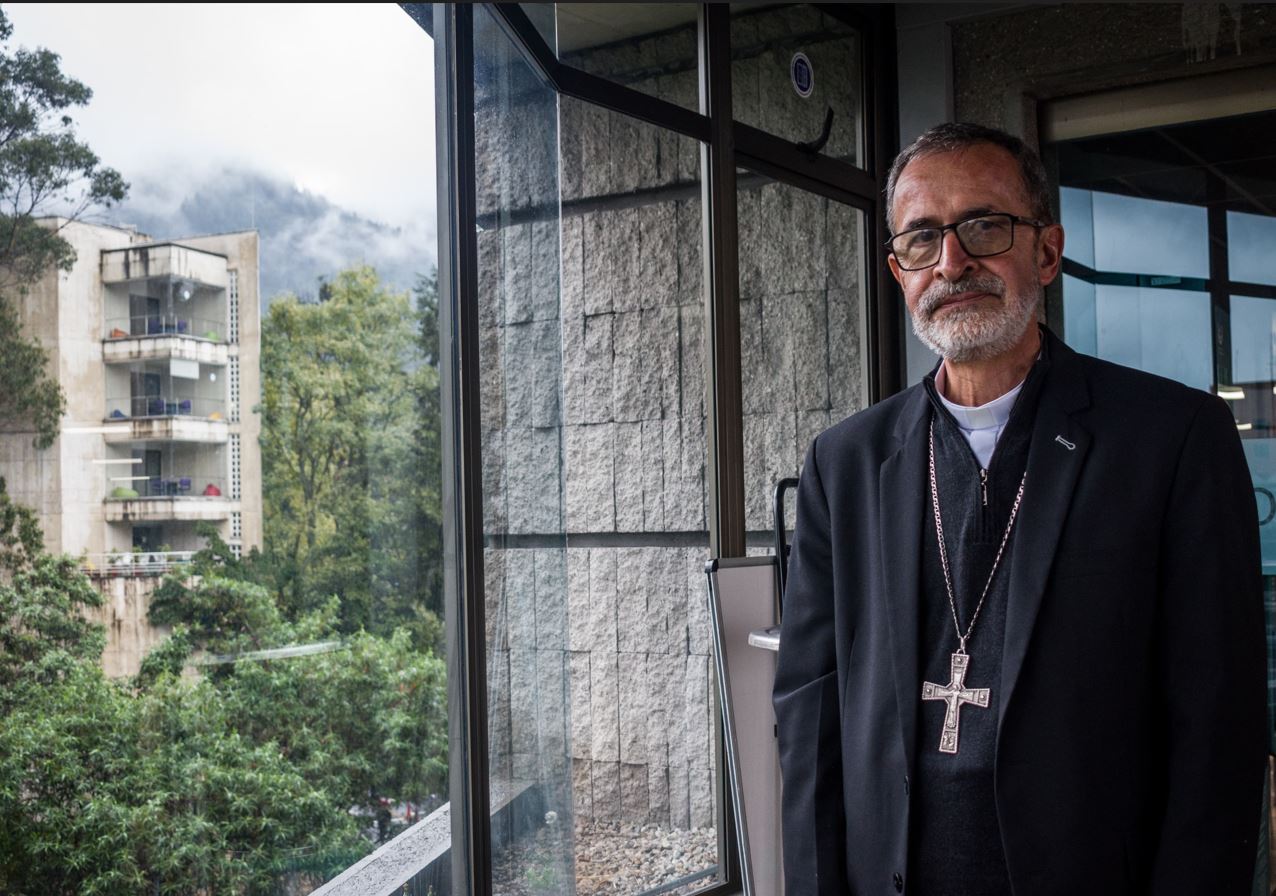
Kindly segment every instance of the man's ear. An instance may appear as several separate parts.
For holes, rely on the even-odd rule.
[[[1037,262],[1040,285],[1047,285],[1055,280],[1058,275],[1063,257],[1064,241],[1064,230],[1060,224],[1052,224],[1042,229],[1038,242],[1037,251]]]
[[[903,287],[902,276],[902,272],[899,266],[898,262],[893,253],[888,252],[887,256],[888,266],[895,280]]]

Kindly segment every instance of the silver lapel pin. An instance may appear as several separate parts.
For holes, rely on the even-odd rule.
[[[1056,436],[1055,441],[1057,442],[1070,451],[1075,450],[1076,446],[1075,444],[1067,440],[1060,434]]]

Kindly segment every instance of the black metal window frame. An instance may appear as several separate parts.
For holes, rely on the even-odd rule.
[[[700,3],[697,29],[701,114],[560,62],[518,3],[485,4],[522,58],[555,91],[700,141],[705,281],[708,478],[710,550],[717,557],[745,556],[743,429],[738,288],[737,167],[860,208],[870,222],[866,233],[868,393],[872,402],[898,391],[903,382],[902,317],[880,247],[886,238],[881,194],[897,131],[893,11],[889,4],[843,7],[836,4],[814,4],[821,11],[854,27],[861,34],[861,79],[866,140],[864,168],[813,153],[797,144],[734,120],[732,113],[730,4]],[[445,620],[448,672],[453,891],[459,894],[492,894],[483,560],[474,135],[474,5],[433,3],[432,29],[435,51],[439,233],[439,298],[442,413]],[[739,892],[742,885],[723,757],[719,746],[718,829],[724,882],[698,891],[709,896]],[[418,21],[425,20],[423,4],[404,4]]]

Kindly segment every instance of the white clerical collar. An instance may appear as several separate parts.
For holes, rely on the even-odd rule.
[[[1006,425],[1015,401],[1025,382],[1026,378],[1008,392],[988,403],[975,407],[962,406],[951,401],[943,394],[946,381],[946,369],[942,362],[935,378],[936,391],[947,410],[951,413],[963,431],[969,434],[973,431],[993,429],[1000,430]]]

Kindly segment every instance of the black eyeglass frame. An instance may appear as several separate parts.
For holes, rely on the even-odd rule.
[[[1049,226],[1048,222],[1043,222],[1004,212],[987,212],[970,216],[959,221],[939,226],[928,226],[913,228],[891,236],[884,245],[895,258],[901,270],[908,271],[924,270],[937,265],[942,257],[944,233],[950,230],[954,233],[962,249],[969,257],[976,258],[994,257],[1010,251],[1014,246],[1015,226],[1022,224],[1038,229]],[[996,217],[1010,219],[1011,227],[1010,242],[1005,248],[995,252],[983,253],[972,252],[966,245],[957,228],[972,221]],[[940,249],[934,261],[929,264],[907,268],[894,247],[894,243],[898,238],[923,230],[938,230],[940,235],[939,245]]]

